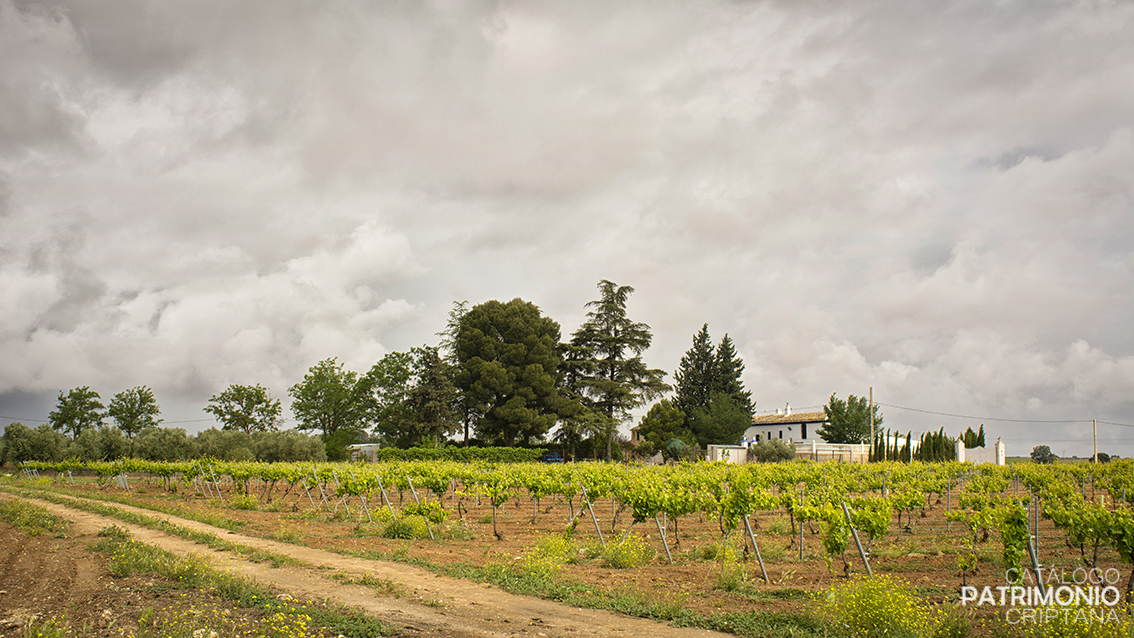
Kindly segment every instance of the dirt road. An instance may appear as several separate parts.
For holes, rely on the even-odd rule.
[[[355,558],[322,550],[246,536],[197,522],[121,505],[121,509],[134,511],[191,529],[213,534],[239,544],[293,557],[304,565],[274,568],[267,564],[249,562],[178,537],[45,501],[32,501],[73,522],[75,534],[92,534],[109,525],[125,527],[136,539],[174,553],[204,555],[218,567],[249,578],[299,598],[331,599],[360,609],[402,630],[403,634],[454,637],[491,636],[616,637],[649,635],[654,638],[703,638],[726,635],[698,629],[676,628],[652,621],[628,617],[604,611],[576,608],[556,603],[507,593],[493,586],[440,576],[409,565]],[[382,595],[370,587],[342,583],[329,577],[338,572],[359,577],[366,576],[396,583],[400,595]]]

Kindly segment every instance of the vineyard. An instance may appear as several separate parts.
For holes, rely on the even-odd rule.
[[[584,555],[570,571],[574,578],[615,587],[630,585],[707,610],[743,609],[792,600],[792,592],[820,591],[856,574],[893,573],[919,586],[928,597],[956,602],[961,585],[1004,585],[1005,573],[1023,578],[1057,569],[1068,574],[1095,569],[1124,574],[1119,587],[1129,595],[1134,573],[1134,509],[1126,502],[1134,467],[1128,460],[1105,464],[978,466],[957,463],[783,464],[637,466],[594,463],[563,464],[394,461],[376,464],[212,462],[159,463],[129,460],[112,463],[26,463],[21,475],[60,491],[110,496],[157,509],[176,506],[187,512],[219,512],[243,525],[242,531],[361,554],[401,553],[428,562],[485,564],[525,561],[550,538],[570,538]],[[612,548],[635,543],[649,554],[628,570],[610,561],[586,562]]]

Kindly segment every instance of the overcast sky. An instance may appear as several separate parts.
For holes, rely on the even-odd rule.
[[[112,1],[32,2],[0,0],[0,416],[44,420],[60,391],[87,384],[105,397],[143,383],[154,390],[168,422],[204,419],[207,399],[231,383],[264,384],[279,398],[317,361],[331,356],[362,372],[386,353],[436,341],[453,301],[524,298],[560,323],[565,337],[577,328],[601,278],[634,287],[629,316],[654,328],[647,364],[672,372],[701,324],[736,341],[758,409],[819,407],[832,395],[875,393],[887,426],[907,430],[985,428],[1018,456],[1046,443],[1059,455],[1090,455],[1091,418],[1134,426],[1134,5],[1128,2],[630,2]],[[1134,427],[1099,425],[1100,451],[1134,455]],[[895,408],[978,416],[974,421]]]

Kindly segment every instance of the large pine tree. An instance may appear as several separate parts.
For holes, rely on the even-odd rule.
[[[604,416],[610,429],[600,434],[606,438],[608,460],[611,454],[611,441],[618,425],[629,416],[630,411],[670,388],[663,381],[665,371],[647,368],[641,356],[652,342],[652,332],[647,324],[631,321],[626,314],[627,297],[635,291],[631,286],[621,286],[604,279],[598,285],[601,295],[600,299],[586,304],[589,309],[587,319],[572,336],[570,355],[576,364],[571,372],[576,378],[575,385],[584,406]]]
[[[561,354],[559,324],[541,313],[538,307],[519,298],[506,303],[490,301],[475,306],[461,317],[455,340],[457,363],[456,385],[469,399],[469,413],[477,415],[476,430],[480,438],[507,446],[520,442],[529,443],[540,440],[561,416],[568,402],[559,392]]]

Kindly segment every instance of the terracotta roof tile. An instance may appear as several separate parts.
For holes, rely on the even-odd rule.
[[[822,423],[827,421],[826,413],[822,411],[817,412],[807,412],[793,413],[789,415],[781,414],[771,414],[754,417],[752,423],[757,426],[762,425],[792,424],[801,423]]]

